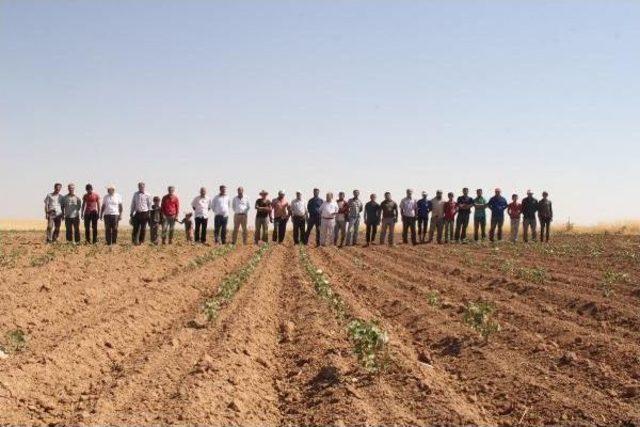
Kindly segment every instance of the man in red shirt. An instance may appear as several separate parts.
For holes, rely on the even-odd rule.
[[[162,244],[167,244],[167,234],[168,236],[168,243],[171,244],[173,239],[175,223],[178,217],[180,210],[179,198],[175,194],[175,186],[168,186],[168,193],[162,199],[161,203],[162,225]]]
[[[100,198],[98,194],[94,192],[91,184],[87,184],[85,188],[86,192],[82,200],[81,213],[81,217],[84,221],[85,235],[86,243],[90,243],[97,244],[97,227],[100,209]]]
[[[448,201],[444,205],[444,221],[445,239],[445,243],[447,243],[454,240],[454,225],[456,213],[458,212],[458,203],[454,199],[454,193],[450,192],[448,194]]]
[[[518,237],[520,222],[522,211],[522,204],[518,202],[518,195],[513,193],[512,198],[512,202],[508,206],[507,211],[510,218],[510,225],[511,229],[510,232],[511,236],[511,240],[514,244],[517,241]]]

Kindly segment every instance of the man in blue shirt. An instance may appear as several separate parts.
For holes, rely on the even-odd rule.
[[[460,241],[466,242],[466,236],[469,220],[471,209],[474,205],[474,200],[468,194],[470,189],[466,188],[463,188],[463,195],[457,198],[458,209],[458,213],[456,221],[455,236],[455,240],[457,244]]]
[[[316,247],[318,247],[320,243],[320,224],[321,220],[320,213],[320,208],[324,201],[320,196],[319,198],[320,190],[316,188],[313,191],[314,197],[309,200],[307,206],[308,216],[307,225],[307,229],[305,235],[305,244],[308,244],[311,231],[315,226],[316,232]]]
[[[495,230],[497,226],[497,237],[498,241],[502,241],[502,229],[504,221],[504,210],[509,206],[505,198],[501,196],[501,192],[500,188],[495,188],[495,194],[489,201],[487,206],[491,211],[491,224],[490,228],[489,237],[490,241],[494,241]]]
[[[421,199],[417,201],[417,214],[418,234],[420,243],[425,243],[428,227],[428,223],[429,213],[431,210],[431,203],[427,197],[427,193],[423,190]]]

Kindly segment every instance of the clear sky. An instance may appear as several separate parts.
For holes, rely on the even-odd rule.
[[[558,221],[593,222],[639,216],[640,198],[635,196],[640,175],[640,1],[266,1],[113,0],[61,1],[0,0],[0,181],[5,203],[0,204],[0,218],[41,216],[42,200],[54,181],[94,184],[102,195],[106,184],[112,181],[128,202],[138,180],[145,180],[154,194],[161,194],[167,184],[175,184],[184,201],[190,201],[202,184],[213,190],[222,182],[233,188],[242,183],[252,198],[260,189],[310,192],[315,185],[324,190],[392,191],[399,200],[405,187],[429,191],[502,187],[505,193],[549,190]]]

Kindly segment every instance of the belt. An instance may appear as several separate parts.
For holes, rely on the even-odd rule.
[[[235,215],[241,216],[245,216],[248,214],[244,213],[237,213]]]
[[[321,219],[331,220],[336,219],[332,217],[326,218],[328,217],[324,217]]]

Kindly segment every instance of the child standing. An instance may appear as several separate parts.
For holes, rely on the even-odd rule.
[[[454,196],[453,192],[448,192],[448,201],[444,205],[444,221],[445,239],[445,243],[448,243],[449,241],[453,241],[454,235],[454,223],[456,214],[458,210],[458,204],[453,200]]]
[[[186,238],[187,242],[193,242],[194,238],[193,227],[193,221],[192,219],[193,213],[186,213],[185,216],[182,221],[178,220],[179,224],[184,224],[185,228]]]
[[[151,240],[152,244],[157,245],[160,225],[162,222],[162,216],[160,204],[160,199],[157,195],[153,199],[153,203],[151,208],[149,220],[150,228]]]

